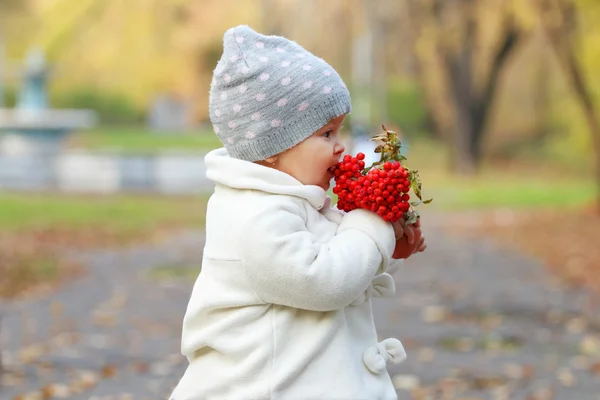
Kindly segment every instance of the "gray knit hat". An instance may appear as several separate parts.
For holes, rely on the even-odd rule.
[[[327,124],[331,119],[351,111],[350,95],[346,86],[338,74],[331,66],[296,43],[280,36],[266,36],[258,33],[247,26],[240,26],[229,29],[224,35],[224,52],[215,69],[211,85],[209,105],[210,117],[215,132],[232,157],[249,161],[263,160],[293,147]]]

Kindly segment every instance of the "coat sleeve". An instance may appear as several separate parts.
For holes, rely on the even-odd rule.
[[[404,259],[397,259],[391,258],[387,269],[385,272],[389,274],[395,274],[398,270],[403,264],[404,263]]]
[[[305,212],[299,204],[285,203],[261,212],[247,222],[242,241],[242,261],[248,278],[255,292],[264,302],[317,311],[329,311],[344,308],[364,293],[374,276],[386,270],[394,248],[394,235],[392,226],[370,211],[355,210],[345,215],[334,236],[328,242],[321,242],[306,227]]]

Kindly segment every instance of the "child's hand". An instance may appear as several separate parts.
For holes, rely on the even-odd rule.
[[[424,238],[421,233],[420,238],[420,240],[415,240],[416,244],[417,242],[417,246],[415,249],[413,253],[422,252],[427,248],[427,244],[425,242],[425,238]],[[419,233],[420,231],[421,224],[420,221],[420,217],[414,225],[415,227],[419,228]]]
[[[397,241],[405,235],[409,244],[413,244],[415,241],[415,234],[414,230],[417,228],[420,228],[420,220],[413,224],[407,225],[405,219],[401,219],[391,224],[394,230],[395,237]]]
[[[425,250],[427,246],[426,244],[420,228],[420,219],[414,224],[410,225],[406,225],[404,221],[401,220],[393,224],[396,237],[396,246],[392,258],[399,259],[405,259],[417,252],[421,252]]]
[[[423,252],[427,247],[427,245],[423,236],[422,235],[420,241],[418,244],[413,253]]]

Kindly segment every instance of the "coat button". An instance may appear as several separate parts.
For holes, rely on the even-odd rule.
[[[385,370],[387,361],[397,364],[407,360],[407,354],[402,344],[398,339],[392,338],[388,338],[366,349],[363,355],[363,362],[370,371],[377,374]]]

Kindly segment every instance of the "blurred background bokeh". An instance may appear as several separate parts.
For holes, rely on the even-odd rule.
[[[331,63],[345,80],[353,97],[353,112],[343,128],[350,152],[371,147],[367,139],[385,126],[400,131],[409,166],[420,170],[425,195],[435,200],[422,208],[422,216],[451,237],[486,238],[539,261],[568,288],[600,289],[600,29],[600,2],[593,0],[46,0],[0,0],[0,296],[6,306],[54,295],[87,274],[85,266],[64,255],[76,251],[134,248],[203,229],[204,209],[211,187],[204,174],[203,155],[220,145],[208,121],[208,94],[212,72],[221,54],[224,30],[243,23],[263,33],[286,36]],[[199,270],[185,272],[166,263],[154,277],[192,280]]]

